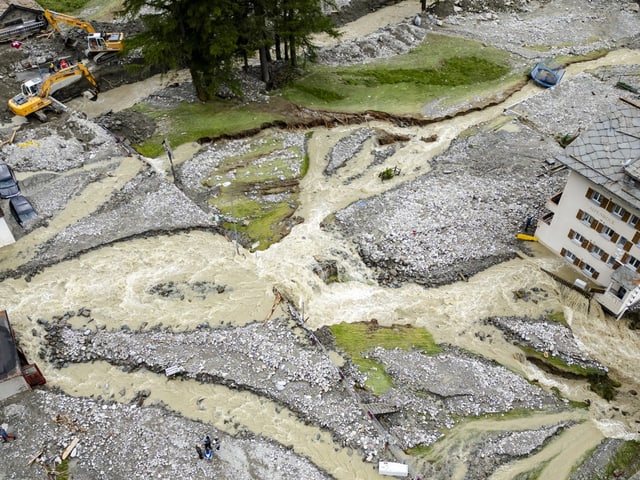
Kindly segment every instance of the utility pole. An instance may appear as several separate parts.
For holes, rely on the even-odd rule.
[[[231,200],[231,210],[232,210],[231,214],[233,219],[234,231],[234,238],[235,248],[236,254],[239,254],[238,241],[237,222],[237,218],[235,217],[234,198],[234,187],[233,182],[230,186]]]
[[[164,138],[162,144],[167,154],[169,161],[172,174],[174,180],[174,184],[176,181],[176,175],[173,160],[173,154],[169,143],[167,139],[168,138]]]

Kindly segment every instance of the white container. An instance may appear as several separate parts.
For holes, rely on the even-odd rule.
[[[585,290],[587,285],[587,284],[584,280],[580,279],[575,279],[574,284],[574,286],[582,290]]]
[[[384,475],[398,477],[408,477],[408,465],[392,462],[387,462],[379,461],[379,474]]]

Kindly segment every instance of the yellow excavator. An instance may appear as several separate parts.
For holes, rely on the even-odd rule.
[[[84,30],[87,34],[87,56],[97,64],[103,63],[115,57],[123,48],[124,34],[121,32],[104,33],[96,32],[95,28],[91,23],[69,15],[48,10],[44,10],[44,16],[53,29],[62,34],[60,23]]]
[[[47,120],[44,110],[49,107],[57,111],[65,110],[66,106],[51,96],[52,88],[57,85],[73,83],[80,79],[75,77],[83,76],[92,85],[91,100],[96,100],[99,89],[98,83],[87,67],[81,63],[79,63],[62,69],[51,74],[45,78],[37,78],[24,82],[21,87],[22,91],[17,95],[8,101],[8,107],[14,114],[25,117],[33,115],[43,122]]]

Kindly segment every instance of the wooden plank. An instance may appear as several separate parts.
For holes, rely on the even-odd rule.
[[[44,453],[44,449],[41,449],[40,451],[31,458],[27,464],[29,465],[33,463],[36,460]]]
[[[79,438],[75,437],[72,441],[67,447],[64,451],[61,456],[61,458],[64,462],[72,452],[79,442]]]
[[[640,103],[637,102],[629,98],[623,97],[619,97],[620,99],[621,100],[637,108],[640,108]]]

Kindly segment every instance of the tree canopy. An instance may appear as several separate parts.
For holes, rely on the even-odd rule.
[[[144,25],[144,31],[126,40],[126,50],[140,49],[147,65],[167,70],[188,67],[199,99],[206,100],[212,98],[219,87],[224,84],[234,89],[233,74],[239,66],[238,59],[244,59],[245,65],[257,52],[260,62],[262,80],[271,85],[272,50],[275,50],[276,59],[285,61],[294,67],[297,63],[299,48],[314,49],[309,37],[314,33],[325,32],[335,36],[336,32],[330,19],[323,11],[323,5],[332,5],[325,0],[124,0],[123,15],[139,15]]]

